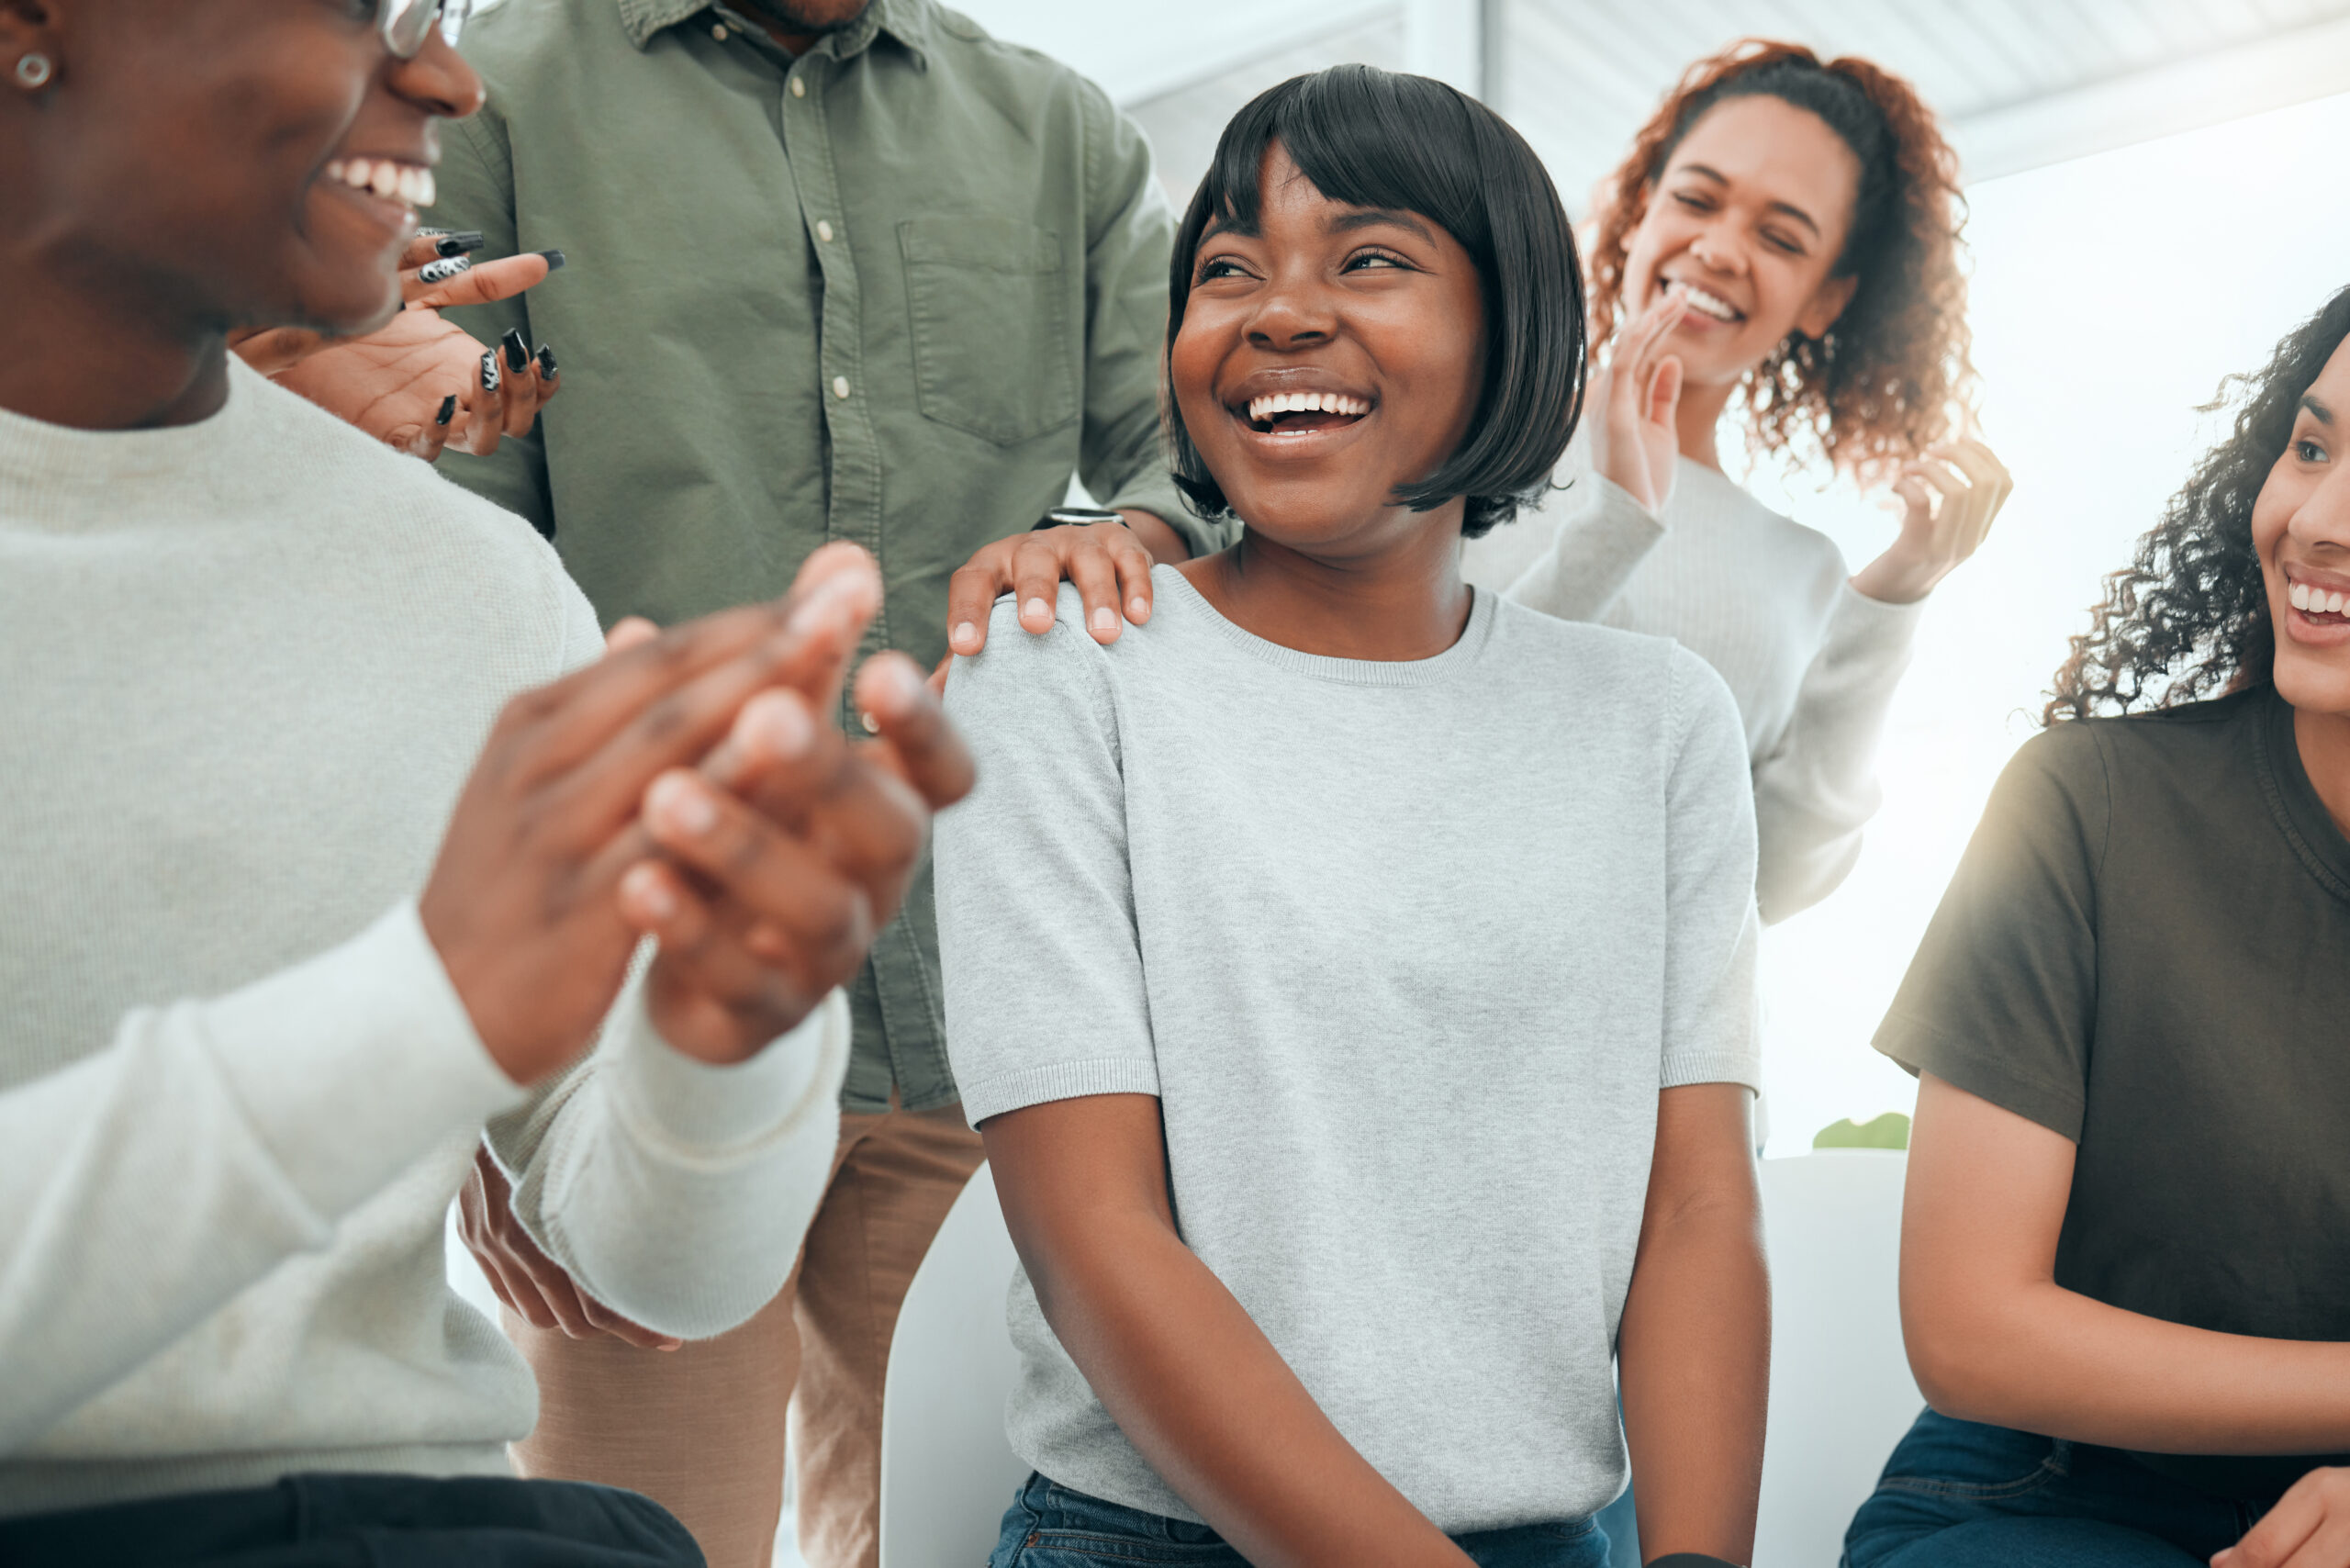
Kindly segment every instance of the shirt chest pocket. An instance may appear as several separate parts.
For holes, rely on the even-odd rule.
[[[1049,230],[1002,218],[959,217],[922,218],[899,224],[899,239],[906,276],[917,396],[922,413],[930,420],[1003,446],[1029,441],[1074,422],[1079,411],[1072,312],[1060,238]]]

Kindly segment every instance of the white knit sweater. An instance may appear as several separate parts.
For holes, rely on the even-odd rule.
[[[452,803],[501,703],[599,652],[590,609],[530,528],[233,364],[228,406],[197,426],[141,432],[73,431],[0,411],[0,779],[8,898],[0,906],[0,1516],[266,1481],[298,1468],[496,1473],[536,1417],[531,1373],[497,1328],[452,1293],[443,1271],[443,1217],[487,1122],[517,1175],[523,1219],[588,1291],[633,1319],[684,1336],[711,1335],[747,1316],[782,1283],[829,1168],[847,1028],[838,997],[748,1065],[713,1070],[670,1051],[627,991],[589,1062],[525,1095],[485,1052],[414,912]]]
[[[1554,615],[1673,637],[1707,659],[1729,685],[1744,722],[1754,780],[1759,843],[1758,903],[1764,922],[1780,921],[1824,899],[1840,885],[1858,857],[1863,828],[1882,801],[1875,778],[1876,748],[1923,607],[1877,602],[1852,589],[1842,556],[1830,539],[1763,507],[1718,472],[1681,457],[1661,521],[1591,467],[1588,422],[1556,475],[1569,488],[1547,506],[1465,545],[1464,573],[1472,583]]]

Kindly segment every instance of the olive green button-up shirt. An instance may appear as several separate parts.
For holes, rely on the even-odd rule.
[[[794,59],[707,0],[508,0],[469,27],[464,50],[490,89],[484,112],[448,129],[433,222],[486,233],[488,255],[559,247],[569,266],[524,298],[455,316],[486,342],[512,328],[555,349],[565,385],[532,435],[487,459],[445,456],[443,473],[551,531],[564,560],[607,623],[633,612],[667,623],[784,591],[806,554],[830,539],[856,540],[879,559],[888,598],[869,643],[903,648],[927,666],[944,655],[947,577],[984,543],[1026,527],[1064,497],[1073,471],[1105,505],[1153,510],[1203,552],[1227,539],[1185,511],[1166,474],[1158,438],[1157,381],[1172,227],[1143,137],[1096,86],[1042,55],[1002,43],[932,0],[876,0],[863,19]],[[843,1103],[851,1110],[935,1106],[956,1099],[945,1048],[928,868],[852,992],[858,1040]]]

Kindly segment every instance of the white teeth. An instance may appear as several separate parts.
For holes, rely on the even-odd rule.
[[[400,163],[392,160],[354,159],[330,161],[323,169],[327,177],[387,200],[397,200],[411,207],[430,207],[438,196],[432,171],[420,165]]]
[[[1371,407],[1367,401],[1335,392],[1298,392],[1267,395],[1251,399],[1248,407],[1248,417],[1254,422],[1263,422],[1286,412],[1326,412],[1350,417],[1368,415]]]
[[[1686,304],[1707,315],[1724,321],[1734,319],[1738,314],[1737,310],[1726,301],[1709,292],[1683,281],[1675,280],[1668,287],[1678,290]]]
[[[2309,609],[2310,591],[2305,584],[2291,581],[2288,585],[2288,601],[2293,609],[2304,610]]]
[[[2328,594],[2325,608],[2327,613],[2339,614],[2343,612],[2346,602],[2350,602],[2344,593],[2335,592]]]

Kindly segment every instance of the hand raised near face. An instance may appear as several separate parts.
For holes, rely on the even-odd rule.
[[[2014,487],[2014,480],[1987,446],[1976,439],[1960,439],[1929,447],[1922,459],[1905,464],[1894,489],[1905,505],[1899,534],[1888,550],[1852,577],[1852,587],[1863,596],[1887,603],[1910,603],[1923,599],[1942,578],[1975,554]]]
[[[552,348],[532,349],[512,337],[489,349],[439,314],[442,309],[509,298],[543,281],[560,262],[560,252],[527,254],[476,264],[464,254],[442,254],[453,237],[420,233],[402,256],[400,275],[405,308],[376,331],[357,337],[337,337],[291,328],[231,334],[231,347],[248,364],[330,412],[399,450],[431,461],[446,447],[486,456],[507,436],[524,434],[560,386]]]
[[[1663,347],[1684,308],[1677,296],[1662,292],[1651,307],[1624,328],[1614,346],[1608,369],[1593,388],[1601,405],[1594,413],[1597,426],[1592,441],[1595,470],[1624,490],[1651,516],[1660,516],[1670,495],[1680,449],[1676,420],[1683,374],[1682,361]]]
[[[565,1065],[588,1044],[617,995],[641,930],[621,913],[621,879],[649,848],[638,817],[650,786],[669,770],[691,767],[722,745],[753,697],[778,685],[819,689],[848,658],[864,622],[818,585],[800,585],[788,599],[722,613],[641,641],[505,707],[460,797],[419,907],[424,928],[486,1047],[509,1077],[528,1084]],[[774,900],[789,884],[761,861]]]
[[[628,870],[619,892],[626,918],[660,942],[647,993],[656,1029],[674,1048],[711,1062],[741,1061],[796,1025],[831,989],[852,979],[877,933],[896,913],[918,862],[931,813],[963,795],[972,782],[971,758],[912,662],[888,653],[867,663],[856,684],[856,704],[878,738],[853,744],[829,724],[845,663],[826,670],[811,660],[789,684],[760,693],[744,705],[726,740],[696,767],[667,770],[646,790],[642,821],[653,853]],[[870,558],[851,546],[833,546],[810,560],[821,601],[861,629],[879,594]]]

